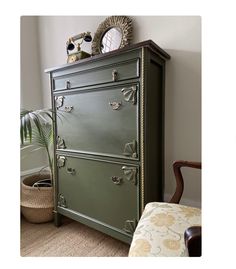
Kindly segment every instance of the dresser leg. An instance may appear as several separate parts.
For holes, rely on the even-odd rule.
[[[54,225],[57,227],[61,226],[61,214],[60,214],[56,211],[54,211]]]

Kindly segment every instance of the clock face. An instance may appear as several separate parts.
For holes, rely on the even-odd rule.
[[[67,63],[71,63],[77,61],[78,59],[77,55],[73,54],[72,55],[68,55],[68,58]]]

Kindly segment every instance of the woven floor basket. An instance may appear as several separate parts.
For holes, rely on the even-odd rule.
[[[30,222],[35,223],[41,223],[48,222],[53,220],[53,187],[30,187],[39,180],[50,178],[50,174],[43,174],[41,175],[34,175],[24,178],[21,184],[21,212],[26,219]]]

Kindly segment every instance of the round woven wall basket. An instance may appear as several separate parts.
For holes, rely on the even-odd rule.
[[[41,223],[48,222],[53,220],[53,187],[32,187],[33,184],[39,180],[51,178],[49,174],[44,174],[40,175],[36,175],[28,176],[22,180],[21,187],[21,212],[27,221],[34,223]]]

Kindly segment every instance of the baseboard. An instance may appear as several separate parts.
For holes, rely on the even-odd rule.
[[[200,201],[192,200],[194,199],[184,198],[185,197],[181,198],[180,204],[181,204],[194,207],[201,208],[201,203]],[[169,201],[172,195],[170,194],[166,194],[168,193],[164,194],[164,201]]]
[[[34,174],[38,172],[44,168],[46,167],[44,166],[40,167],[37,167],[32,169],[26,170],[21,171],[21,175],[20,173],[21,177],[23,177],[28,176]]]

